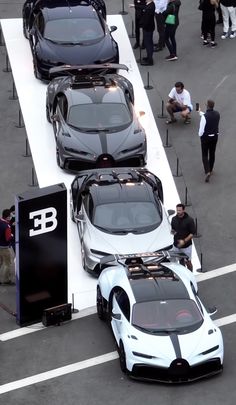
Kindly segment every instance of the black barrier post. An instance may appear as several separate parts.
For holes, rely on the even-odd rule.
[[[35,177],[36,177],[35,170],[36,169],[32,168],[31,173],[31,184],[28,185],[31,187],[36,187],[37,185],[37,181]]]
[[[3,68],[3,72],[11,72],[11,70],[9,62],[8,54],[6,54],[6,64],[4,70]]]
[[[157,116],[159,117],[157,118],[167,118],[167,117],[164,113],[164,101],[162,100],[161,114]]]
[[[153,89],[153,85],[152,87],[149,83],[149,72],[147,72],[147,85],[144,86],[144,89],[148,90]]]
[[[177,157],[176,166],[176,174],[173,174],[174,177],[178,177],[182,176],[182,173],[179,173],[179,160]]]
[[[29,147],[28,139],[26,136],[25,147],[25,154],[23,154],[23,157],[30,157],[31,155]]]
[[[15,126],[18,128],[23,128],[25,126],[24,123],[22,113],[20,108],[19,107],[18,118],[18,125]]]
[[[198,227],[197,218],[195,218],[195,231],[194,238],[198,238],[202,236],[199,234],[198,233]]]
[[[77,313],[80,311],[78,309],[74,308],[74,293],[72,293],[72,313]]]
[[[10,100],[17,100],[18,99],[18,95],[17,94],[15,84],[13,79],[12,92],[12,96],[9,97]]]
[[[129,13],[125,11],[124,8],[124,0],[122,0],[122,10],[118,13],[122,15],[126,15]]]
[[[185,204],[184,202],[185,206],[191,206],[191,202],[188,202],[188,191],[186,186],[185,191]]]
[[[167,128],[166,131],[166,142],[164,146],[164,148],[172,147],[172,144],[169,143],[169,132]]]
[[[132,19],[131,33],[129,36],[131,38],[135,38],[134,31],[134,23]]]
[[[2,31],[1,26],[0,29],[0,46],[4,46],[5,44],[4,43]]]

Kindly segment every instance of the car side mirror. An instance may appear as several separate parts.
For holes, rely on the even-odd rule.
[[[112,311],[112,318],[116,319],[117,320],[121,320],[121,314],[117,313],[113,313]]]
[[[213,306],[213,307],[207,309],[207,311],[210,317],[216,314],[218,311],[216,307],[217,306]]]
[[[173,215],[174,213],[175,215],[175,210],[170,209],[167,211],[169,216]]]
[[[110,28],[110,32],[113,32],[117,30],[117,26],[111,26]]]
[[[58,114],[54,114],[52,117],[52,120],[55,122],[59,122],[59,118]]]
[[[82,213],[78,213],[80,214],[75,215],[75,219],[78,223],[78,220],[80,222],[84,222],[84,215]]]

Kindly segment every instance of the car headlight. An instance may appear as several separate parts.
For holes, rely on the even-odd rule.
[[[111,255],[109,253],[100,251],[93,249],[91,249],[91,253],[92,253],[99,256],[106,256]]]
[[[148,355],[141,353],[133,351],[133,353],[132,351],[133,355],[144,358],[149,359],[155,358],[153,357],[155,356]]]

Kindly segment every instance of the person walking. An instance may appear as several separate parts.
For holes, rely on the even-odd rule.
[[[172,218],[171,223],[171,231],[174,236],[174,243],[172,251],[180,253],[184,253],[187,256],[186,263],[187,268],[191,271],[193,271],[193,268],[191,260],[192,256],[192,240],[193,236],[196,232],[195,225],[193,218],[188,215],[185,210],[185,204],[179,203],[176,207],[176,215]]]
[[[143,29],[143,37],[144,45],[146,49],[147,56],[142,59],[141,62],[142,65],[150,66],[153,65],[153,33],[155,29],[154,14],[155,16],[155,5],[153,1],[154,0],[146,0],[146,4],[141,20],[140,24]]]
[[[154,52],[158,52],[162,50],[165,46],[165,22],[163,14],[167,7],[168,0],[154,0],[155,6],[155,16],[157,31],[159,36],[158,41],[158,42],[154,47]]]
[[[164,58],[168,61],[174,61],[178,59],[177,52],[177,46],[175,37],[177,28],[179,24],[179,9],[181,4],[181,0],[168,0],[167,9],[163,12],[163,16],[165,21],[165,43],[167,47],[170,54]],[[167,16],[169,15],[174,15],[174,22],[171,23],[167,22]]]
[[[201,139],[202,160],[206,177],[205,178],[205,182],[209,182],[211,176],[213,171],[215,160],[215,152],[218,139],[219,129],[220,115],[218,111],[214,110],[214,106],[215,104],[213,100],[207,100],[207,109],[205,113],[199,112],[201,116],[199,130],[199,135]]]
[[[146,0],[134,0],[134,4],[129,4],[130,7],[134,7],[135,9],[135,35],[136,41],[133,47],[133,49],[135,49],[139,48],[141,43],[140,40],[140,35],[141,27],[140,23],[142,18],[144,7],[145,9],[146,4]],[[141,48],[144,49],[144,43],[142,43]]]
[[[229,36],[232,39],[236,37],[236,1],[234,0],[220,0],[220,5],[222,13],[223,21],[223,34],[221,35],[221,39],[225,39]],[[231,31],[229,34],[229,23],[231,19]]]
[[[201,29],[203,37],[203,45],[209,45],[213,48],[217,45],[215,41],[215,27],[216,23],[215,10],[217,6],[218,8],[218,0],[200,0],[199,6],[199,10],[203,11],[202,12],[202,18]],[[210,42],[208,39],[210,36]]]
[[[190,114],[193,108],[192,106],[190,93],[184,88],[184,84],[181,82],[176,82],[174,87],[171,90],[168,96],[169,97],[168,101],[166,105],[166,109],[170,116],[170,119],[166,121],[166,125],[167,124],[175,123],[177,120],[174,116],[175,113],[180,112],[182,117],[184,118],[184,123],[188,125],[191,121]]]
[[[15,284],[14,275],[14,256],[13,251],[11,247],[11,243],[12,237],[11,228],[9,222],[11,218],[10,211],[9,209],[4,209],[2,213],[2,217],[0,220],[0,284]]]

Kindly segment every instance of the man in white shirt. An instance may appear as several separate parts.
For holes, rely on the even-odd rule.
[[[163,15],[161,14],[166,10],[167,6],[168,0],[154,0],[155,6],[155,17],[157,29],[159,37],[158,42],[155,46],[154,44],[154,52],[156,52],[160,51],[164,48],[165,44],[165,20]]]
[[[169,99],[166,105],[166,109],[170,116],[170,119],[165,122],[169,124],[173,123],[177,121],[175,117],[174,118],[174,113],[180,112],[182,117],[184,118],[184,123],[188,125],[191,121],[190,114],[193,108],[191,101],[191,97],[189,92],[184,88],[184,84],[181,82],[176,82],[174,87],[172,89],[168,95]]]

